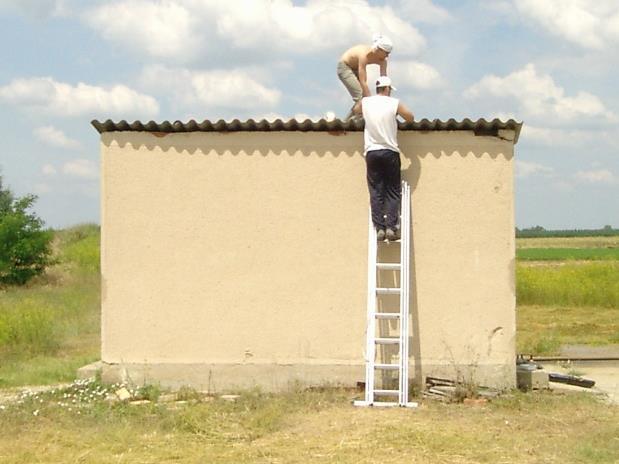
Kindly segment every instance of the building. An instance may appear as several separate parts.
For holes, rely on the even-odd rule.
[[[265,390],[281,390],[291,383],[352,385],[363,380],[366,312],[368,201],[363,150],[362,123],[335,121],[243,121],[195,123],[92,122],[101,136],[102,166],[102,239],[102,370],[104,379],[153,382],[172,387],[187,385],[212,391],[259,386]],[[412,189],[411,323],[410,370],[414,382],[421,384],[427,374],[463,378],[479,384],[504,388],[515,386],[515,257],[513,179],[513,154],[522,123],[465,119],[461,121],[424,120],[400,125],[399,139],[402,152],[402,173]],[[394,253],[396,245],[389,245],[384,253]]]

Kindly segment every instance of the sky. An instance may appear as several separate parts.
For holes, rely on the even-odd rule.
[[[515,218],[518,228],[540,225],[548,229],[619,227],[619,1],[613,0],[203,0],[0,0],[0,174],[3,184],[19,196],[34,192],[38,197],[34,210],[49,227],[60,228],[86,222],[99,223],[100,206],[99,135],[90,124],[91,119],[141,121],[321,118],[345,117],[352,101],[334,71],[339,57],[351,45],[370,42],[375,32],[389,36],[395,45],[387,66],[400,99],[414,112],[416,119],[513,118],[524,123],[515,152]],[[378,73],[372,66],[370,78]]]

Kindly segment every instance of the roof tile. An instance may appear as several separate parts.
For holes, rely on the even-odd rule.
[[[362,131],[364,127],[364,120],[353,120],[343,121],[339,119],[313,121],[309,119],[302,121],[292,119],[285,121],[279,119],[268,121],[264,119],[257,121],[250,119],[243,122],[237,119],[230,121],[219,120],[215,122],[207,120],[199,123],[192,119],[185,123],[178,121],[172,123],[165,121],[158,123],[150,121],[145,124],[140,121],[135,121],[131,124],[124,120],[117,122],[108,119],[104,123],[94,119],[91,123],[99,133],[120,131],[155,132],[173,133],[178,132],[224,132],[257,131],[265,132],[280,131],[302,131],[306,132],[337,131]],[[466,118],[460,122],[452,118],[446,121],[422,119],[418,121],[398,123],[399,130],[408,131],[473,131],[480,135],[498,135],[498,131],[502,129],[515,130],[515,142],[516,144],[523,124],[512,119],[505,121],[495,119],[487,122],[484,118],[474,121]]]

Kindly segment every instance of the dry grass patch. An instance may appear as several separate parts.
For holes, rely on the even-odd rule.
[[[587,394],[560,395],[548,393],[525,394],[515,393],[481,407],[426,402],[418,410],[354,408],[350,403],[354,395],[351,391],[329,390],[322,392],[294,392],[278,395],[268,395],[255,392],[243,393],[235,403],[217,400],[192,404],[176,409],[160,404],[133,406],[124,404],[112,405],[100,401],[78,411],[54,406],[51,398],[46,397],[43,403],[29,400],[18,406],[0,412],[3,432],[0,436],[0,462],[14,464],[37,462],[55,463],[76,462],[89,463],[146,462],[204,463],[304,463],[308,462],[373,463],[378,462],[411,463],[565,463],[615,463],[619,458],[619,408],[612,407]]]
[[[536,238],[516,238],[516,246],[518,249],[533,248],[619,248],[619,236],[610,236],[606,237],[558,237]]]
[[[536,306],[528,306],[522,305],[517,308],[517,352],[541,355],[558,354],[562,345],[580,344],[597,345],[619,344],[619,309],[614,308],[592,307]]]

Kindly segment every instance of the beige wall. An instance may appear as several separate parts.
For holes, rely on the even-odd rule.
[[[102,133],[102,361],[123,367],[125,375],[174,383],[164,372],[167,365],[176,379],[220,389],[257,383],[270,390],[296,378],[308,383],[363,381],[367,264],[367,192],[361,133],[293,132],[183,133],[162,135],[143,132]],[[500,137],[476,136],[471,132],[433,132],[400,132],[403,174],[412,186],[413,235],[411,372],[419,383],[423,374],[472,372],[477,382],[505,386],[514,385],[515,327],[514,303],[513,132],[502,133]],[[382,252],[391,253],[398,245],[392,245]]]

